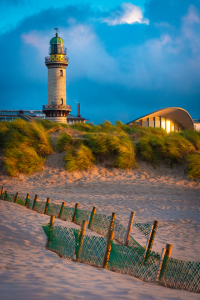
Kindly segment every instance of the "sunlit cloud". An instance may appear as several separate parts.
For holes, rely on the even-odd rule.
[[[103,19],[102,22],[104,22],[111,26],[113,26],[123,24],[131,24],[135,23],[146,24],[148,25],[149,24],[149,20],[143,17],[142,11],[140,7],[132,4],[133,3],[122,3],[121,6],[121,10],[117,10],[111,13],[112,14],[108,17]]]

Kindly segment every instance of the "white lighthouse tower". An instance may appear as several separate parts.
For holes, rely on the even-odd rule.
[[[57,34],[50,41],[50,45],[49,52],[50,56],[45,57],[45,63],[48,69],[48,86],[47,101],[47,105],[43,105],[43,111],[46,115],[47,119],[55,122],[62,123],[67,123],[67,117],[71,110],[71,106],[67,105],[66,96],[66,68],[68,65],[68,57],[65,56],[67,52],[65,46],[64,48],[64,43],[63,39],[59,37],[57,32],[58,28],[55,28]]]

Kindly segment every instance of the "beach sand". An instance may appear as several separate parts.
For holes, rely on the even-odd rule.
[[[171,169],[162,166],[156,169],[140,161],[138,169],[130,171],[123,171],[115,169],[106,169],[102,166],[95,167],[89,172],[77,172],[72,174],[64,170],[63,154],[56,153],[49,156],[43,169],[39,172],[31,176],[21,175],[17,178],[10,178],[2,171],[0,175],[0,186],[4,186],[9,193],[29,194],[32,199],[36,193],[40,201],[50,197],[52,202],[61,204],[64,200],[70,207],[79,202],[79,208],[91,211],[93,206],[97,206],[97,212],[109,215],[114,211],[117,218],[126,228],[131,211],[135,211],[135,222],[152,222],[158,219],[159,225],[152,250],[161,253],[162,248],[168,243],[173,245],[172,257],[179,259],[191,261],[200,261],[200,180],[192,181],[188,179],[183,167],[178,167]],[[142,299],[199,299],[199,294],[162,287],[141,281],[131,276],[115,273],[108,270],[97,268],[60,258],[54,253],[45,249],[46,237],[41,226],[44,223],[49,222],[49,216],[42,215],[16,204],[0,201],[0,295],[0,299]],[[145,245],[146,239],[134,226],[131,234],[141,245]],[[74,224],[56,219],[55,225],[74,227]]]

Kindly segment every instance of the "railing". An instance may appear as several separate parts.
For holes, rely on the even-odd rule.
[[[60,105],[52,104],[50,105],[43,105],[43,110],[50,110],[54,109],[67,110],[71,110],[71,105]]]
[[[55,61],[51,61],[50,58],[50,56],[46,56],[45,58],[45,62],[57,62],[55,59]],[[68,57],[63,57],[65,58],[61,58],[63,59],[58,61],[59,63],[61,61],[62,62],[63,61],[68,62]]]

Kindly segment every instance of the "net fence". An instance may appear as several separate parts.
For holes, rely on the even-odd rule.
[[[153,251],[149,251],[148,259],[144,259],[145,249],[139,245],[139,247],[135,246],[134,247],[121,245],[111,241],[111,251],[108,265],[108,269],[123,274],[127,274],[138,278],[144,281],[153,283],[155,279],[161,255]],[[196,262],[187,262],[171,258],[166,262],[164,258],[163,266],[167,265],[164,280],[159,279],[158,283],[169,287],[188,290],[194,292],[200,292],[200,263]],[[46,248],[57,253],[60,256],[72,260],[76,260],[79,250],[80,244],[80,230],[58,226],[52,227],[48,224],[44,224],[43,228],[46,234],[48,240]],[[95,266],[102,267],[107,243],[107,238],[99,236],[90,236],[86,235],[84,238],[78,260],[80,262]],[[159,276],[162,277],[163,273]]]
[[[154,282],[160,258],[159,254],[149,250],[144,258],[145,250],[131,235],[129,241],[128,246],[124,246],[127,230],[116,218],[113,226],[115,242],[111,242],[111,250],[108,268],[113,271],[134,276],[142,280],[150,282]],[[200,292],[200,262],[191,262],[170,258],[169,260],[165,257],[163,262],[164,274],[161,272],[158,283],[168,287],[188,290],[194,292]],[[108,231],[110,227],[111,217],[104,214],[96,214],[93,215],[93,220],[90,229],[98,233],[103,236],[85,236],[83,242],[81,251],[77,261],[96,266],[102,267],[106,247]],[[47,249],[55,252],[60,256],[72,260],[76,260],[80,245],[80,230],[66,227],[56,226],[52,228],[49,224],[44,224],[43,228],[47,237]],[[59,217],[63,220],[71,222],[75,215],[75,222],[80,226],[85,219],[88,223],[91,216],[91,212],[70,207],[64,207],[61,214],[61,205],[53,203],[47,203],[44,201],[36,201],[33,209],[39,213],[44,214],[46,207],[46,213],[51,216]],[[3,193],[0,197],[3,200],[16,203],[24,206],[26,202],[28,208],[33,208],[33,200],[18,196],[13,194]],[[148,236],[151,226],[149,223],[135,223],[133,224],[144,236]]]

